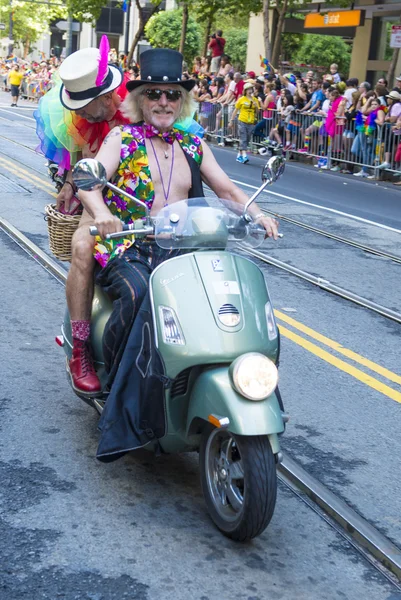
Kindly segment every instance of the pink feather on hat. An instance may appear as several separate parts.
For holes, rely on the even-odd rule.
[[[100,42],[99,49],[99,63],[98,72],[96,80],[96,86],[100,86],[103,82],[107,73],[108,69],[108,62],[109,52],[110,48],[108,39],[106,35],[103,35]]]

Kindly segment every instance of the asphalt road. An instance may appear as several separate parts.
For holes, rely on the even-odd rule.
[[[397,600],[401,595],[324,521],[285,488],[280,487],[276,512],[266,533],[247,546],[236,545],[220,535],[208,520],[200,489],[196,455],[154,457],[141,451],[108,466],[95,462],[97,414],[73,395],[65,379],[62,353],[54,343],[64,311],[64,288],[1,232],[0,277],[2,284],[0,351],[3,358],[0,373],[0,503],[1,509],[0,584],[0,600],[68,599],[109,600],[116,598],[205,600],[209,598],[343,600]],[[400,403],[389,396],[388,388],[400,392],[400,325],[321,291],[272,267],[263,267],[282,331],[281,390],[291,417],[282,446],[308,470],[401,546],[400,463]],[[272,191],[309,203],[304,205],[270,193],[263,196],[270,208],[401,255],[401,239],[398,232],[354,219],[352,215],[394,228],[401,228],[398,189],[291,165]],[[41,159],[30,150],[36,145],[30,108],[11,112],[0,96],[0,213],[45,250],[48,244],[42,206],[52,200]],[[401,266],[281,223],[284,239],[264,244],[264,251],[399,310]],[[231,151],[216,149],[216,156],[232,178],[249,185],[258,185],[261,159],[255,157],[248,166],[238,165]],[[353,213],[349,217],[310,206],[322,202],[326,208]],[[334,359],[341,359],[357,370],[349,372],[340,369]],[[317,347],[315,351],[296,338],[294,334]],[[338,343],[335,350],[328,345],[327,339]],[[24,144],[24,148],[3,138]]]

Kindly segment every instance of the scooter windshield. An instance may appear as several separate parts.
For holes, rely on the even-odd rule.
[[[154,219],[155,227],[155,236],[157,244],[164,249],[188,249],[202,248],[225,249],[227,245],[239,242],[253,248],[260,246],[265,238],[265,229],[254,222],[249,223],[242,217],[243,206],[235,202],[216,198],[208,198],[202,197],[183,200],[164,207]]]

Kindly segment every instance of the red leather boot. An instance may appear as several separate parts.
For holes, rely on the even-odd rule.
[[[73,351],[71,360],[69,362],[69,370],[73,388],[79,393],[88,394],[92,395],[101,392],[101,384],[95,370],[89,346],[89,342],[76,339],[74,339]]]

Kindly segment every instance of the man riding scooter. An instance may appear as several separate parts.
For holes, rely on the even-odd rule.
[[[59,164],[59,169],[67,171],[64,184],[57,197],[57,208],[69,214],[76,192],[72,179],[71,168],[80,157],[91,157],[95,155],[104,139],[112,128],[127,122],[120,111],[120,105],[127,92],[125,84],[129,79],[124,77],[118,68],[108,64],[109,45],[106,36],[102,37],[99,49],[90,48],[77,51],[65,59],[59,70],[62,85],[53,89],[41,99],[38,110],[34,113],[38,126],[37,131],[41,142],[39,149],[50,160]],[[90,322],[93,294],[93,255],[94,239],[89,233],[89,226],[93,224],[92,217],[84,210],[77,230],[72,238],[72,259],[66,286],[67,302],[71,317],[73,337],[73,355],[69,365],[73,388],[82,393],[97,393],[101,388],[94,366],[88,342],[90,334]]]
[[[130,118],[130,124],[114,128],[106,137],[96,157],[105,167],[108,180],[114,176],[115,185],[145,203],[154,216],[164,207],[184,199],[203,196],[202,182],[206,182],[216,195],[244,206],[249,198],[240,188],[233,184],[218,164],[206,143],[191,133],[182,133],[174,124],[193,115],[193,102],[189,93],[195,83],[191,80],[182,80],[182,56],[178,51],[163,49],[152,49],[141,54],[141,79],[126,83],[129,94],[123,104],[124,113]],[[110,189],[104,197],[100,189],[88,192],[80,190],[79,196],[87,211],[91,215],[101,238],[95,246],[95,257],[103,268],[97,280],[113,300],[113,312],[107,324],[103,339],[104,358],[110,384],[121,360],[131,327],[147,291],[150,274],[159,264],[180,251],[159,248],[152,238],[141,241],[104,239],[109,234],[122,231],[123,223],[128,224],[143,216],[143,209],[136,203],[121,197]],[[278,239],[277,220],[266,217],[254,203],[248,212],[264,227],[267,236]]]

